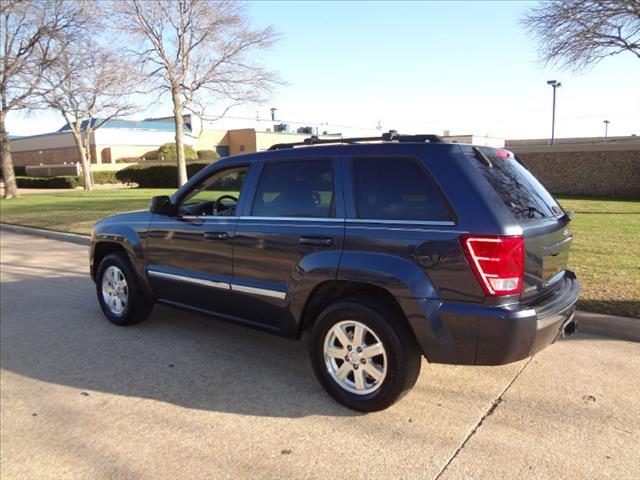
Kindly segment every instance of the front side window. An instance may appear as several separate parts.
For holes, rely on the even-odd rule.
[[[333,215],[334,195],[334,183],[332,161],[327,159],[292,161],[265,163],[257,190],[251,215],[266,217],[329,217]]]
[[[214,174],[204,180],[182,200],[179,209],[181,215],[210,216],[233,216],[235,215],[242,188],[248,171],[248,167],[243,167],[221,171]]]
[[[354,184],[356,200],[357,216],[362,219],[381,220],[446,221],[451,221],[451,216],[443,197],[423,168],[415,160],[408,158],[361,158],[354,160]]]

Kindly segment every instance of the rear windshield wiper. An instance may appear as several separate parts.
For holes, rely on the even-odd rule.
[[[527,207],[522,207],[517,210],[517,213],[522,213],[527,212],[528,218],[533,218],[535,217],[535,213],[539,214],[542,217],[546,217],[548,216],[535,207],[531,206],[525,206]]]

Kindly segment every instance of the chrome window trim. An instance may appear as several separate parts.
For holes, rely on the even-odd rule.
[[[360,223],[369,223],[392,224],[422,225],[443,226],[456,226],[456,223],[452,221],[432,221],[410,220],[402,220],[380,219],[372,219],[350,218],[345,219],[349,222]]]
[[[231,284],[231,290],[239,292],[259,295],[283,300],[286,296],[286,292],[275,290],[244,286],[243,285]]]
[[[225,219],[236,220],[240,218],[241,217],[235,216],[208,215],[205,215],[201,216],[183,216],[179,218],[188,219],[204,219],[208,220],[215,219]]]
[[[258,295],[273,298],[284,299],[286,296],[286,292],[276,290],[253,287],[246,286],[224,282],[219,282],[192,277],[174,274],[152,270],[148,270],[148,274],[152,277],[161,278],[199,285],[214,288]]]
[[[425,221],[403,220],[375,219],[344,218],[328,217],[275,217],[253,216],[241,216],[239,217],[226,217],[229,218],[237,218],[241,220],[272,221],[303,221],[326,222],[336,222],[369,223],[405,225],[416,225],[439,226],[454,226],[457,224],[452,221]]]
[[[219,282],[186,276],[162,272],[157,271],[153,270],[148,270],[148,274],[153,277],[162,278],[172,280],[180,281],[208,287],[227,290],[231,290],[231,284],[224,282]]]
[[[329,217],[276,217],[254,216],[240,216],[239,219],[242,220],[270,221],[306,221],[329,222],[335,222],[344,223],[346,219],[345,218]]]

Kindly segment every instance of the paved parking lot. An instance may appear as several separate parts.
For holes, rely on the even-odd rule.
[[[415,390],[393,407],[381,413],[361,415],[339,406],[324,393],[313,376],[303,342],[294,342],[188,313],[157,307],[147,322],[128,328],[113,327],[101,315],[89,276],[86,246],[1,232],[1,470],[3,479],[24,478],[385,478],[640,478],[640,344],[584,335],[558,342],[532,359],[501,367],[462,367],[425,364]]]

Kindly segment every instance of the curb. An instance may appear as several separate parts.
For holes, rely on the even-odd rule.
[[[578,328],[578,332],[583,333],[597,334],[619,339],[640,342],[640,319],[607,315],[583,311],[577,311],[575,316],[577,321]]]
[[[578,310],[575,315],[578,323],[578,331],[586,333],[603,335],[609,337],[640,342],[640,319],[607,315]],[[89,236],[44,229],[3,223],[0,223],[0,229],[9,231],[20,234],[34,235],[55,240],[70,242],[88,246],[91,240]]]
[[[10,224],[4,223],[0,223],[0,230],[13,232],[18,234],[33,235],[55,240],[70,242],[82,245],[89,246],[91,241],[89,236],[52,230]]]

